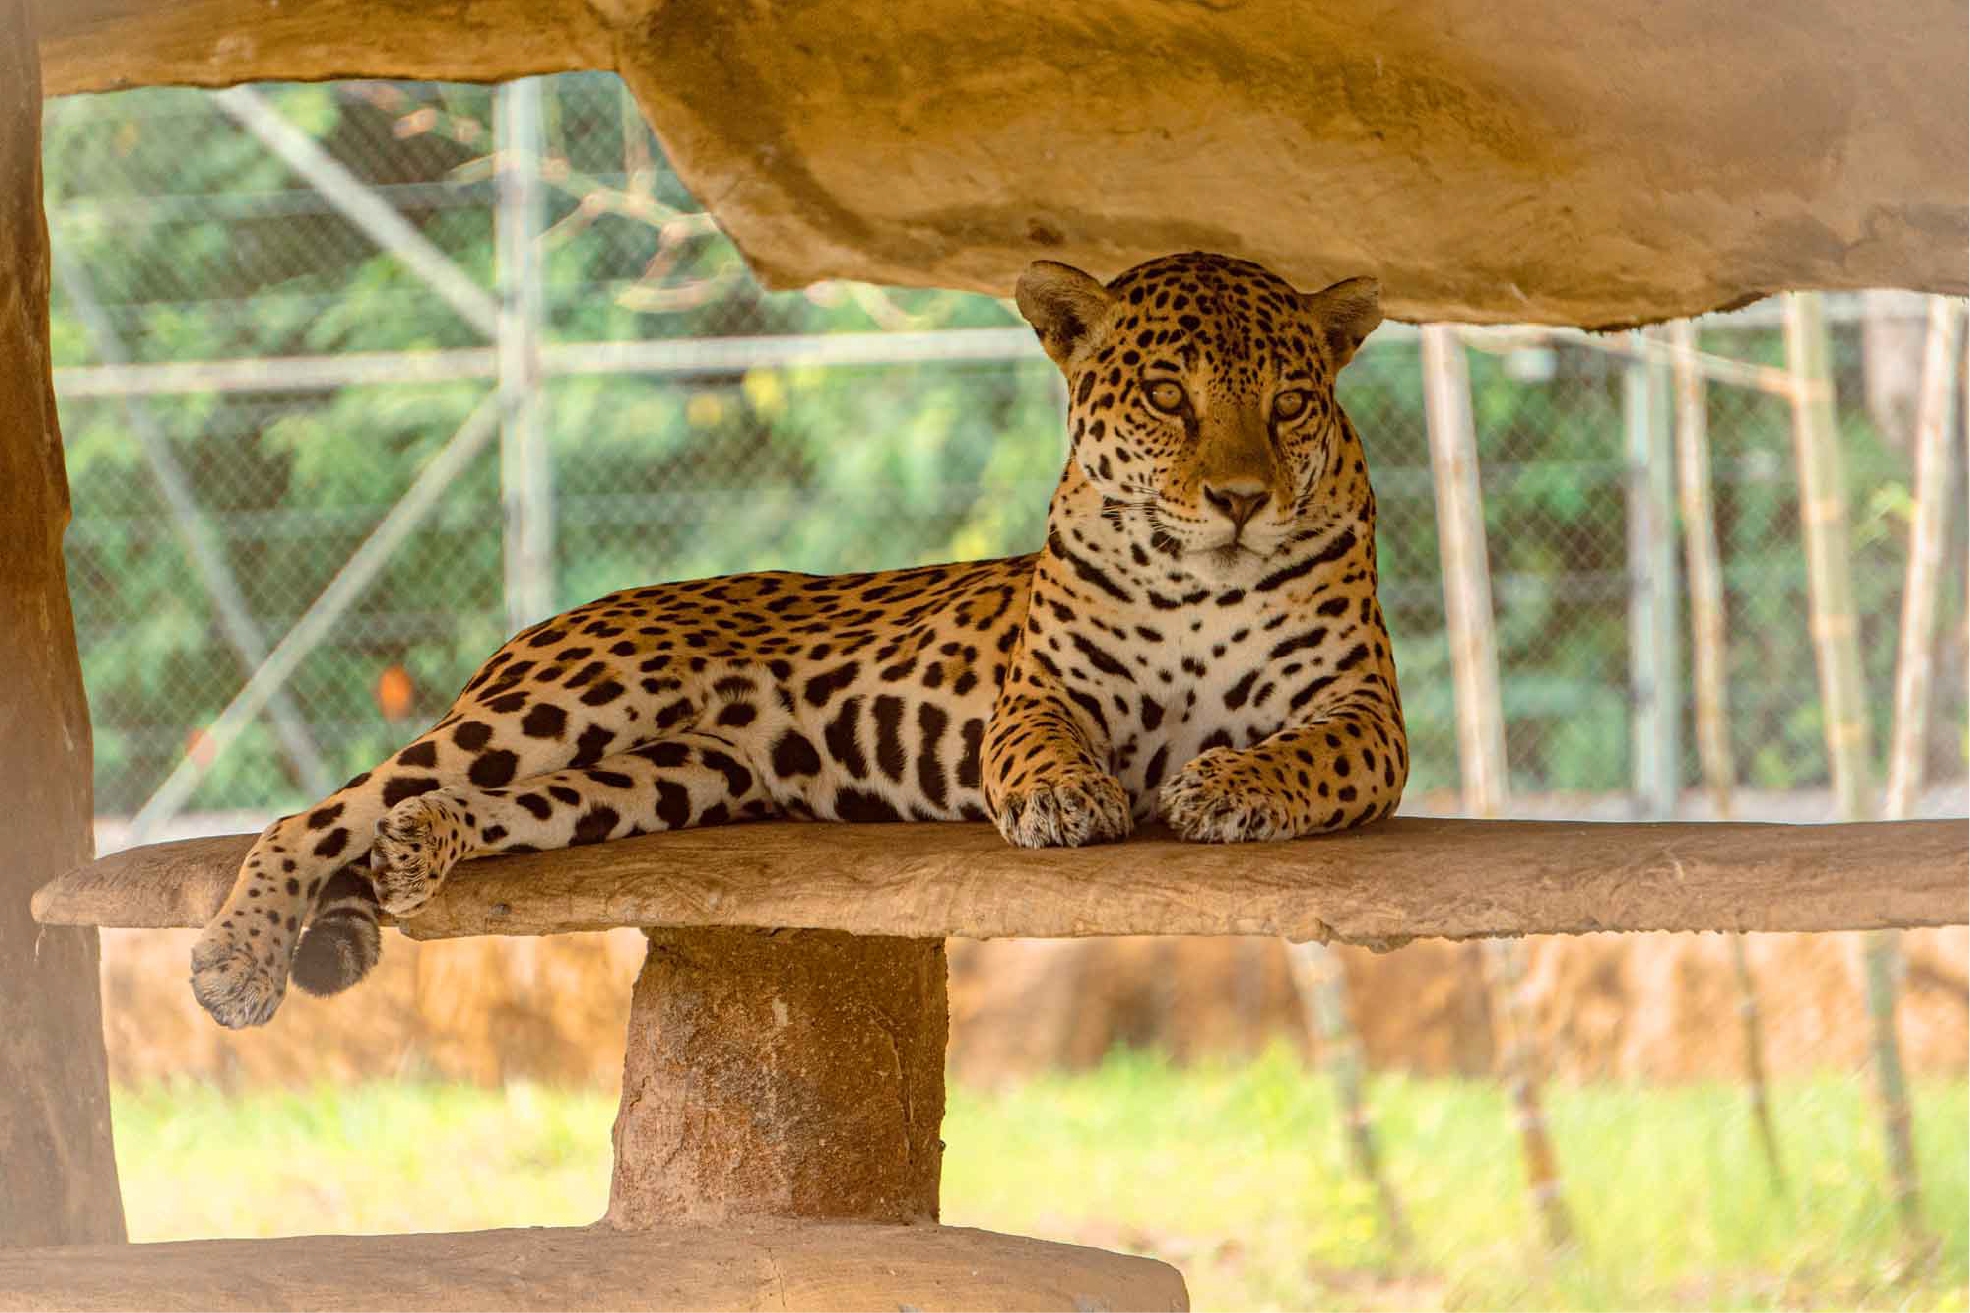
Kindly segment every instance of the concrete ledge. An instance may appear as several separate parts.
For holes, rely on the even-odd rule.
[[[1260,934],[1391,947],[1416,937],[1462,938],[1604,931],[1823,931],[1961,924],[1970,918],[1970,832],[1962,819],[1812,826],[1735,823],[1599,823],[1397,818],[1358,831],[1284,843],[1218,846],[1183,843],[1154,828],[1124,843],[1077,850],[1014,850],[985,824],[864,825],[774,822],[687,830],[556,852],[483,858],[463,864],[433,901],[401,927],[414,938],[553,933],[627,926],[737,926],[815,928],[900,937],[1065,937],[1150,934]],[[136,927],[202,926],[218,908],[253,837],[229,836],[134,848],[69,872],[35,894],[33,912],[44,923]]]
[[[965,1228],[834,1224],[788,1225],[747,1229],[691,1230],[522,1229],[375,1237],[323,1237],[0,1250],[0,1308],[24,1310],[228,1310],[237,1309],[572,1310],[771,1309],[846,1310],[909,1307],[925,1310],[1188,1309],[1187,1291],[1176,1269],[1155,1260]]]

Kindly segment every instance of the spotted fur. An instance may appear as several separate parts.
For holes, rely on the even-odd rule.
[[[1360,441],[1334,397],[1334,376],[1380,318],[1375,282],[1359,278],[1307,295],[1254,264],[1193,252],[1140,265],[1105,285],[1071,267],[1040,261],[1019,282],[1018,303],[1069,382],[1071,454],[1051,503],[1044,549],[1024,557],[834,577],[763,573],[618,591],[522,632],[492,656],[434,728],[312,808],[268,827],[192,956],[194,993],[223,1025],[261,1024],[277,1009],[289,974],[313,993],[346,988],[377,960],[376,907],[414,914],[463,856],[566,847],[646,832],[772,816],[857,821],[990,819],[1014,845],[1069,846],[1119,838],[1156,813],[1193,841],[1271,840],[1336,830],[1389,814],[1409,767],[1395,671],[1375,591],[1374,503]]]

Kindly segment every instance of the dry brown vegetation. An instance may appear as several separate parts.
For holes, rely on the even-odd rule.
[[[120,1083],[181,1077],[235,1084],[338,1082],[416,1073],[489,1084],[516,1077],[612,1088],[620,1078],[630,988],[643,952],[639,931],[417,943],[391,932],[381,966],[368,983],[334,1000],[291,996],[272,1025],[251,1033],[222,1032],[199,1013],[182,981],[191,931],[110,931],[103,932],[104,1015],[113,1078]],[[1183,1061],[1210,1054],[1255,1052],[1278,1033],[1307,1042],[1278,939],[1196,938],[951,942],[952,1074],[961,1081],[984,1084],[1053,1067],[1086,1068],[1115,1046],[1162,1047]],[[1736,1078],[1742,1067],[1727,941],[1719,935],[1599,935],[1528,940],[1527,967],[1534,1016],[1553,1076],[1583,1079]],[[1491,1062],[1491,1024],[1472,947],[1423,941],[1389,954],[1343,949],[1354,1012],[1373,1066],[1432,1074],[1484,1072]],[[1751,935],[1747,940],[1765,999],[1771,1070],[1783,1074],[1857,1067],[1866,1047],[1857,935]],[[1909,932],[1901,1030],[1911,1071],[1928,1074],[1963,1073],[1970,1030],[1965,981],[1970,932],[1959,928]]]

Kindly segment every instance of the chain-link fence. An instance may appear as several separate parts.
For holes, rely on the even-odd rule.
[[[176,812],[273,813],[367,767],[431,719],[518,620],[630,584],[768,567],[832,573],[1033,549],[1062,449],[1059,380],[1007,304],[984,296],[835,284],[769,295],[680,184],[617,79],[582,73],[493,88],[374,82],[226,91],[151,90],[49,102],[46,193],[58,256],[53,338],[74,510],[67,551],[96,738],[98,812],[163,825]],[[1628,533],[1641,474],[1624,452],[1640,364],[1602,342],[1575,336],[1475,334],[1470,359],[1512,784],[1519,812],[1618,815],[1630,809],[1638,717],[1630,597],[1639,575]],[[1707,405],[1730,634],[1731,734],[1744,785],[1792,820],[1829,817],[1790,422],[1782,397],[1713,383]],[[1432,480],[1414,330],[1387,326],[1343,377],[1343,399],[1367,441],[1380,505],[1381,588],[1396,646],[1413,748],[1412,809],[1455,810],[1457,761]],[[1837,302],[1833,340],[1855,536],[1857,602],[1878,744],[1888,718],[1910,475],[1895,432],[1862,405],[1864,352],[1858,300]],[[1960,782],[1965,760],[1964,532],[1957,495],[1928,768],[1931,780]],[[1705,350],[1744,361],[1782,362],[1777,313],[1767,305],[1701,323]],[[1700,779],[1688,725],[1673,744],[1684,785]]]

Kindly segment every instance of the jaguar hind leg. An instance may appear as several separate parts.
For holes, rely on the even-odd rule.
[[[455,784],[402,800],[378,821],[369,872],[382,906],[396,915],[411,915],[435,894],[458,861],[475,854],[558,849],[633,835],[772,815],[776,810],[761,773],[746,764],[741,750],[732,740],[708,732],[685,732],[606,757],[589,766],[568,768],[527,778],[497,789]]]
[[[191,954],[191,984],[196,999],[220,1024],[234,1028],[262,1024],[272,1017],[285,994],[291,969],[306,970],[310,987],[344,988],[375,960],[378,942],[362,925],[361,896],[337,885],[333,903],[350,914],[308,944],[302,928],[330,909],[331,882],[353,865],[363,872],[379,819],[403,799],[468,779],[495,776],[502,781],[560,767],[598,738],[607,743],[632,727],[626,698],[596,710],[590,724],[575,739],[533,737],[466,702],[383,764],[355,778],[311,809],[280,819],[264,831],[248,853],[228,897],[202,933]]]
[[[229,1029],[266,1023],[282,1002],[303,923],[308,920],[326,883],[344,862],[349,831],[345,825],[328,830],[313,823],[329,809],[277,820],[264,831],[244,861],[238,882],[215,918],[205,928],[191,954],[191,983],[197,1002]],[[345,807],[336,804],[330,823],[347,815]]]
[[[362,979],[380,960],[381,946],[378,903],[364,864],[350,863],[330,877],[317,899],[314,912],[296,946],[290,969],[290,979],[305,992],[319,997],[338,993]]]

